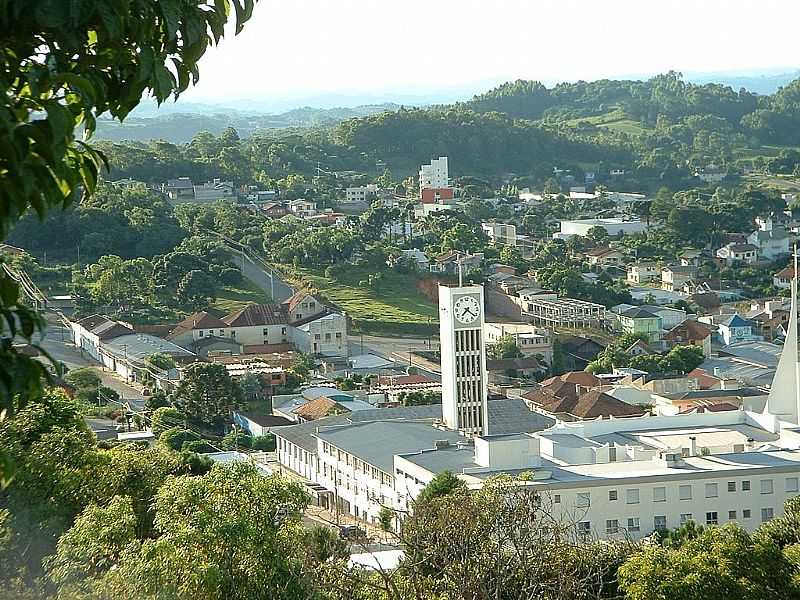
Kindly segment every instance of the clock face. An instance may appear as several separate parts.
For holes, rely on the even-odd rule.
[[[480,304],[476,298],[472,296],[463,296],[455,300],[453,312],[457,321],[463,324],[470,324],[474,322],[479,318],[481,309]]]

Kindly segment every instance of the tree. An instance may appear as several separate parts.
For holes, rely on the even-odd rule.
[[[170,449],[178,451],[182,450],[186,444],[200,440],[200,436],[193,432],[176,426],[166,430],[160,434],[158,438],[160,442]]]
[[[184,376],[172,397],[172,401],[175,407],[190,418],[211,425],[218,426],[231,415],[231,411],[241,406],[243,402],[243,397],[241,389],[238,383],[230,377],[224,365],[216,363],[197,363],[188,367],[185,371]]]
[[[451,471],[446,470],[437,474],[423,489],[416,498],[415,503],[420,504],[432,499],[442,497],[466,489],[466,484]]]
[[[264,434],[266,435],[257,436],[252,439],[252,449],[258,451],[271,452],[276,450],[276,439],[275,435],[271,433]]]
[[[175,359],[169,354],[162,352],[155,352],[145,357],[145,362],[162,371],[167,371],[176,367]]]
[[[154,411],[151,420],[151,429],[154,436],[158,437],[168,430],[183,425],[185,421],[185,416],[177,409],[170,406],[158,408]]]
[[[592,226],[587,232],[585,236],[595,242],[602,242],[607,240],[609,236],[607,231],[604,227],[598,226]]]
[[[620,585],[629,600],[653,600],[664,598],[679,600],[699,598],[725,600],[732,598],[751,600],[766,598],[797,598],[799,591],[792,581],[792,567],[776,545],[764,542],[750,536],[736,524],[731,523],[721,527],[711,527],[676,548],[648,544],[632,556],[619,570]]]
[[[42,220],[50,209],[67,207],[81,190],[86,198],[95,191],[98,175],[106,158],[86,142],[94,131],[97,117],[106,113],[121,120],[150,92],[160,104],[172,95],[176,98],[198,79],[197,63],[211,43],[218,43],[223,34],[231,2],[148,0],[139,4],[134,12],[121,0],[112,3],[54,3],[47,0],[8,0],[0,17],[0,29],[15,34],[5,37],[0,69],[5,74],[0,83],[0,147],[5,149],[0,160],[0,240],[4,240],[12,227],[30,208]],[[31,342],[35,332],[43,330],[44,321],[20,302],[18,285],[8,273],[0,272],[0,412],[12,413],[31,398],[40,395],[48,373],[43,364],[17,351],[10,341],[18,335]],[[237,34],[252,12],[253,0],[234,0]],[[0,450],[0,484],[8,474],[8,464]],[[75,139],[82,131],[84,140]]]
[[[516,338],[510,334],[505,334],[496,342],[490,346],[489,351],[490,356],[495,359],[503,359],[518,358],[523,356],[522,352],[517,344]]]
[[[139,550],[124,553],[116,569],[108,572],[99,585],[107,596],[131,598],[169,597],[178,600],[201,598],[205,600],[246,600],[265,597],[290,599],[310,597],[310,581],[301,574],[304,552],[299,534],[299,516],[309,500],[301,486],[278,477],[263,477],[253,465],[235,464],[216,468],[200,477],[170,479],[160,488],[154,501],[155,519],[155,535],[143,541]],[[213,518],[198,518],[199,515],[213,515]]]
[[[67,373],[64,379],[69,384],[79,390],[84,388],[95,389],[99,388],[101,381],[100,377],[95,369],[88,367],[73,370]]]
[[[318,564],[323,564],[333,559],[343,560],[349,557],[348,543],[340,537],[339,532],[330,527],[323,525],[316,524],[304,530],[303,537],[303,542],[308,551],[309,557]]]

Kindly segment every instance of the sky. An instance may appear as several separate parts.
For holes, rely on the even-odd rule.
[[[672,69],[686,73],[778,71],[798,68],[796,28],[800,17],[800,2],[789,0],[483,0],[260,0],[242,33],[226,37],[218,48],[211,48],[201,62],[201,81],[185,98],[198,102],[244,99],[304,99],[327,96],[385,98],[394,94],[400,97],[482,91],[498,83],[519,78],[540,80],[546,83],[654,74]]]

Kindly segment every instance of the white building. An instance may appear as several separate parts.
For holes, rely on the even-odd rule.
[[[317,214],[317,206],[315,202],[310,201],[303,199],[296,199],[288,202],[288,207],[291,213],[301,218],[312,216]]]
[[[479,488],[487,479],[500,473],[527,474],[518,484],[540,493],[554,518],[573,522],[591,538],[643,537],[657,530],[673,529],[690,520],[710,526],[736,522],[748,531],[782,513],[784,502],[800,493],[800,367],[797,356],[797,317],[795,292],[786,343],[764,411],[734,410],[561,422],[527,408],[516,399],[490,400],[475,397],[482,386],[484,361],[475,353],[484,344],[478,328],[482,311],[474,305],[481,297],[480,288],[440,288],[444,405],[365,411],[277,430],[279,462],[321,486],[320,500],[363,520],[375,522],[383,505],[402,511],[413,510],[413,499],[439,473],[448,469],[473,488]]]
[[[200,185],[194,185],[194,203],[211,203],[220,200],[229,199],[233,199],[235,195],[232,181],[223,181],[218,178]]]
[[[627,235],[642,233],[647,229],[646,224],[639,220],[629,220],[621,218],[596,218],[594,219],[568,220],[561,221],[560,226],[560,231],[553,234],[553,239],[567,239],[573,236],[577,236],[586,237],[589,231],[594,227],[601,227],[612,237],[620,234]]]
[[[449,187],[448,161],[448,157],[440,157],[437,159],[433,159],[430,164],[422,165],[419,172],[419,183],[420,189],[437,189]]]
[[[346,188],[345,193],[345,201],[348,203],[366,203],[370,200],[375,197],[377,190],[377,185],[373,184],[369,184],[365,186],[351,187]]]
[[[534,356],[540,353],[547,364],[552,364],[553,348],[553,336],[549,330],[524,323],[485,323],[484,328],[486,343],[491,344],[496,343],[505,336],[511,336],[515,341],[522,354],[526,356]]]
[[[632,284],[637,285],[654,281],[661,280],[661,269],[657,264],[649,262],[641,262],[643,263],[630,264],[627,268],[627,281]]]
[[[481,224],[481,228],[485,232],[492,244],[498,245],[517,246],[517,235],[515,225],[495,222],[486,222]]]
[[[724,260],[727,265],[732,265],[739,262],[750,265],[758,263],[758,247],[752,244],[729,243],[716,251],[717,258]]]

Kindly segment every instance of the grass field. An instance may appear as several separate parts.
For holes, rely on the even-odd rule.
[[[218,297],[209,307],[225,314],[228,314],[242,308],[247,305],[255,303],[262,304],[271,302],[269,296],[249,281],[245,279],[242,283],[237,286],[226,286],[221,289]]]
[[[297,282],[302,281],[305,286],[316,289],[331,302],[343,309],[353,320],[356,327],[364,331],[378,331],[400,333],[424,333],[438,323],[438,308],[417,290],[416,279],[413,275],[388,271],[384,272],[382,280],[372,288],[362,284],[375,269],[349,266],[341,268],[334,280],[326,278],[322,271],[311,269],[284,266],[284,271],[291,274],[291,278]]]
[[[622,110],[617,109],[605,114],[589,117],[576,118],[567,122],[573,127],[582,122],[587,122],[596,126],[618,131],[632,135],[640,135],[650,130],[646,129],[638,122],[629,118]]]

